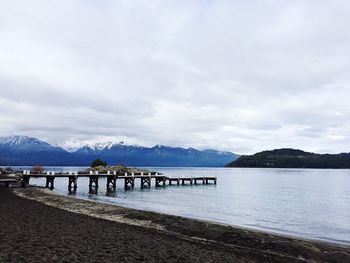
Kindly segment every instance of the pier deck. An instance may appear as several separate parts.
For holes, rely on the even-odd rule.
[[[45,178],[46,182],[45,187],[54,190],[54,183],[56,178],[68,178],[68,192],[75,192],[78,186],[77,182],[79,177],[85,177],[89,178],[89,192],[93,194],[97,193],[99,186],[99,178],[107,178],[107,192],[114,192],[116,189],[116,184],[117,180],[124,180],[124,190],[133,189],[135,186],[135,180],[140,180],[140,189],[151,188],[152,182],[153,180],[156,187],[166,186],[166,183],[171,186],[174,182],[177,186],[189,184],[194,185],[201,184],[205,185],[210,184],[216,184],[218,178],[214,177],[170,177],[154,172],[145,174],[145,173],[122,174],[112,173],[105,173],[101,174],[95,173],[56,173],[51,172],[39,174],[30,174],[28,171],[23,173],[23,180],[22,185],[25,186],[29,184],[30,178]]]

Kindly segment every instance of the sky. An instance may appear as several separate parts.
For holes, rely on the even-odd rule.
[[[19,134],[36,137],[57,145],[76,147],[89,142],[112,140],[147,146],[158,144],[206,149],[210,148],[248,154],[268,149],[288,147],[323,153],[350,152],[350,15],[350,1],[307,0],[263,0],[206,0],[122,1],[64,0],[57,1],[43,0],[0,0],[0,136]]]

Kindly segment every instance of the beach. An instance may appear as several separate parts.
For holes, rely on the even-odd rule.
[[[0,188],[0,217],[1,223],[0,262],[350,262],[350,248],[346,246],[282,236],[235,227],[151,212],[132,209],[59,195],[46,189],[31,187],[27,188]]]

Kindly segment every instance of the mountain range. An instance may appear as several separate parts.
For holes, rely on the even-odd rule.
[[[72,152],[66,150],[61,147],[54,146],[36,138],[14,135],[15,136],[0,137],[0,165],[4,166],[9,165],[29,165],[42,164],[40,165],[85,166],[90,165],[93,160],[97,158],[103,159],[109,164],[122,164],[130,166],[144,166],[205,167],[223,167],[229,162],[238,158],[238,155],[230,152],[211,150],[199,150],[192,148],[171,147],[167,146],[157,145],[153,147],[147,147],[131,145],[127,145],[122,142],[97,143],[92,145],[86,145]]]
[[[328,154],[320,154],[302,151],[297,149],[284,148],[282,149],[277,149],[269,151],[265,151],[257,153],[253,155],[245,155],[241,156],[237,159],[228,164],[227,167],[249,167],[272,168],[317,168],[350,169],[350,153]]]

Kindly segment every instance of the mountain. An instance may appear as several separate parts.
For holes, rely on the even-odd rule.
[[[104,160],[108,163],[115,164],[119,163],[130,166],[173,166],[178,167],[182,166],[187,167],[193,166],[194,167],[208,166],[213,167],[223,167],[228,162],[238,157],[237,155],[230,152],[223,152],[212,150],[204,150],[202,151],[191,148],[171,147],[159,145],[150,148],[141,146],[127,145],[121,142],[122,143],[111,143],[100,146],[102,144],[96,145],[84,146],[73,153],[77,161],[81,165],[90,164],[92,160],[99,158]]]
[[[0,165],[32,165],[37,164],[46,165],[89,166],[93,160],[97,158],[103,159],[109,164],[122,164],[130,166],[180,166],[189,167],[193,166],[198,167],[204,166],[209,167],[222,167],[230,161],[239,157],[235,154],[230,152],[225,152],[213,150],[204,150],[202,151],[192,148],[171,147],[159,145],[150,148],[141,146],[131,145],[127,145],[122,142],[114,143],[116,142],[99,143],[91,145],[86,145],[72,152],[69,152],[60,147],[55,147],[43,141],[33,138],[25,136],[11,136],[7,137],[0,137]]]
[[[295,149],[283,148],[285,149],[277,149],[269,151],[265,151],[257,153],[253,155],[244,155],[226,165],[228,167],[251,167],[274,168],[343,168],[345,169],[350,168],[350,153],[330,154],[320,154],[305,152],[301,150]]]
[[[42,159],[45,165],[62,165],[69,160],[70,156],[68,152],[63,149],[59,147],[55,147],[45,142],[32,137],[22,136],[15,135],[15,136],[4,137],[0,137],[0,165],[24,165],[28,164],[33,165],[37,163],[41,163]]]

